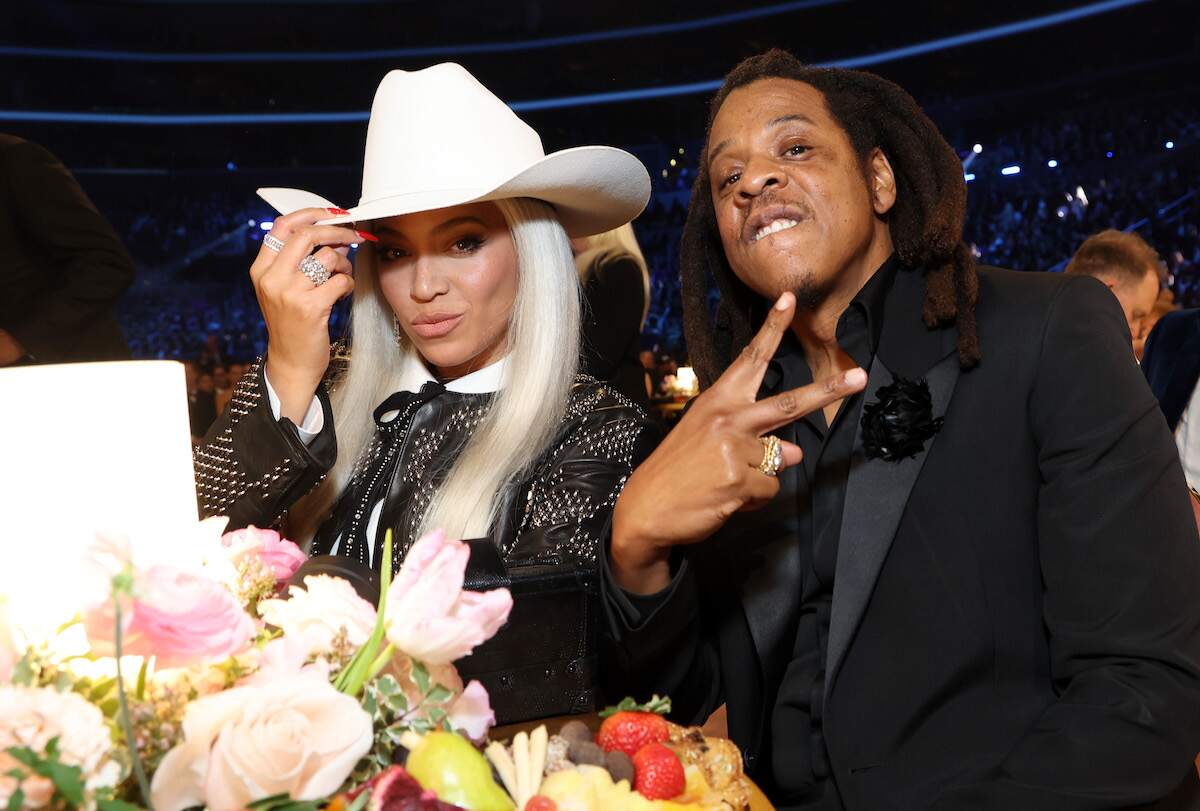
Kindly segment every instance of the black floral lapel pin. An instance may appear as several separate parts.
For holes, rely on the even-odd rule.
[[[879,388],[876,393],[877,401],[863,405],[862,430],[864,448],[867,458],[881,458],[886,461],[896,462],[916,456],[942,427],[943,417],[934,418],[932,412],[932,396],[926,379],[915,381],[897,377],[892,384]]]

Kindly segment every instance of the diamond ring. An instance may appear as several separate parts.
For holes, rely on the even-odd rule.
[[[309,255],[302,260],[299,265],[299,270],[316,286],[320,286],[326,283],[331,277],[331,273],[315,256]]]
[[[760,438],[764,451],[762,459],[758,467],[759,471],[768,476],[775,477],[783,464],[783,459],[781,441],[775,435],[769,435]]]

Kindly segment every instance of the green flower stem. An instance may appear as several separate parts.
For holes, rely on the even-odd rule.
[[[396,649],[394,645],[389,643],[373,662],[369,668],[366,675],[366,681],[372,680],[383,670],[396,654]]]
[[[366,682],[372,677],[371,670],[377,658],[385,633],[385,616],[387,595],[391,580],[392,534],[390,528],[385,534],[385,538],[382,555],[381,583],[376,625],[371,636],[365,645],[357,651],[345,669],[340,674],[334,685],[339,691],[351,696],[357,696],[361,693]]]
[[[127,698],[121,668],[122,644],[122,619],[119,593],[114,593],[113,597],[115,608],[115,627],[114,642],[116,661],[116,675],[121,723],[131,758],[132,767],[137,780],[143,803],[147,809],[153,810],[150,799],[149,783],[138,751],[136,738],[128,707]]]

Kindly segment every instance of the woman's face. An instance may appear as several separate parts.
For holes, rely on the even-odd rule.
[[[424,359],[443,378],[456,378],[486,366],[505,355],[508,324],[518,285],[518,262],[511,232],[497,205],[483,202],[377,220],[373,229],[380,241],[374,246],[379,258],[379,285],[405,334]]]

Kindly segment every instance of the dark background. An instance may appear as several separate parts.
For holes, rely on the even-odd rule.
[[[777,45],[815,63],[837,62],[1094,5],[1083,2],[865,2],[818,0],[752,18],[701,23],[705,18],[773,8],[767,2],[446,2],[185,2],[147,1],[6,3],[0,6],[0,129],[40,142],[61,157],[125,239],[138,264],[139,280],[122,305],[122,322],[140,357],[188,357],[208,331],[222,336],[234,356],[260,351],[262,332],[244,275],[271,211],[252,194],[257,185],[293,185],[312,189],[344,205],[357,201],[366,120],[343,123],[130,124],[63,121],[61,113],[184,115],[367,112],[378,79],[390,68],[416,69],[441,61],[460,61],[504,100],[522,102],[717,80],[741,58]],[[1193,3],[1159,0],[1106,11],[1086,18],[868,65],[916,95],[969,165],[971,214],[967,232],[982,260],[1032,271],[1059,267],[1085,235],[1103,227],[1134,227],[1160,249],[1181,302],[1196,298],[1199,91],[1196,84],[1200,39]],[[631,148],[646,163],[656,183],[651,209],[635,224],[653,269],[654,296],[647,340],[680,354],[677,235],[711,90],[646,100],[577,104],[521,113],[542,135],[547,150],[592,142]],[[695,21],[689,31],[629,32],[588,42],[545,43],[545,39]],[[444,52],[361,57],[367,52],[417,48]],[[1001,176],[1007,165],[1021,165],[1020,175]],[[48,120],[13,120],[33,112]]]

